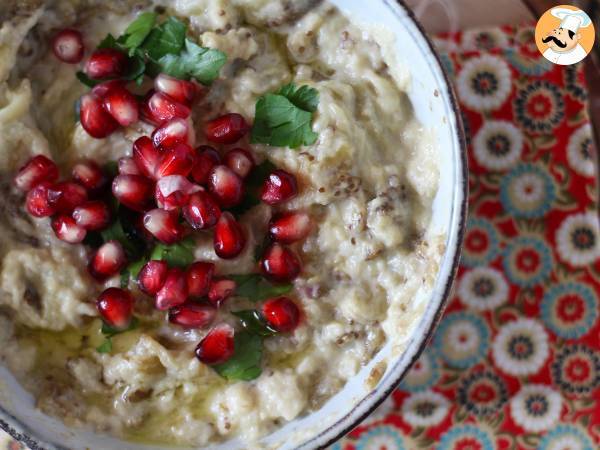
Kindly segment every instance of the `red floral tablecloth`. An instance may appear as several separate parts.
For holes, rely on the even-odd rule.
[[[364,423],[331,448],[338,450],[409,450],[416,449],[457,450],[528,449],[551,450],[594,450],[600,448],[600,238],[591,130],[586,111],[586,95],[581,66],[554,66],[542,58],[534,44],[533,29],[504,27],[442,36],[435,40],[447,70],[454,79],[469,139],[470,189],[470,212],[461,265],[454,293],[431,344],[390,399]]]

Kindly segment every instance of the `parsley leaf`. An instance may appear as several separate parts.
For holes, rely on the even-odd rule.
[[[129,260],[136,260],[142,256],[146,248],[146,242],[138,235],[132,222],[129,218],[130,211],[122,206],[120,206],[117,219],[107,228],[102,231],[101,235],[104,241],[117,240],[123,247]]]
[[[121,50],[121,48],[117,40],[113,35],[109,33],[98,45],[97,48],[100,49],[104,49],[108,48]]]
[[[157,18],[157,14],[152,12],[146,12],[141,14],[129,25],[125,31],[126,38],[124,41],[124,45],[129,51],[129,55],[133,56],[137,48],[142,44],[153,28]]]
[[[241,319],[240,320],[244,329],[251,333],[259,335],[259,336],[268,337],[276,334],[276,330],[270,327],[259,312],[255,310],[244,310],[240,311],[236,311],[231,313],[236,316]]]
[[[251,136],[251,143],[260,143],[280,147],[298,148],[302,145],[311,145],[315,143],[318,137],[317,133],[313,132],[311,127],[313,115],[318,105],[319,95],[316,89],[305,86],[298,88],[291,84],[283,87],[275,94],[267,94],[259,98],[256,104],[255,119]]]
[[[113,347],[112,338],[117,335],[135,329],[139,326],[139,320],[134,317],[131,321],[129,326],[124,329],[120,329],[114,328],[110,326],[103,322],[102,326],[101,331],[105,338],[104,342],[96,348],[96,351],[100,353],[110,353]]]
[[[236,282],[236,291],[235,296],[244,297],[254,302],[285,294],[291,291],[294,285],[290,284],[278,284],[276,285],[271,283],[258,274],[249,274],[245,275],[228,275],[227,277]]]
[[[250,333],[245,330],[236,334],[234,340],[235,353],[229,360],[221,364],[213,366],[214,370],[222,376],[230,380],[238,380],[249,381],[259,377],[262,371],[260,364],[262,357],[262,338],[255,334]]]
[[[137,279],[139,273],[147,261],[146,257],[139,260],[130,264],[124,269],[120,272],[120,280],[121,288],[126,289],[129,285],[129,281]]]
[[[152,30],[144,41],[142,47],[146,52],[149,58],[155,61],[159,60],[164,56],[170,54],[178,54],[183,50],[187,26],[177,18],[171,16],[167,20],[157,27]]]
[[[194,254],[195,243],[192,238],[188,238],[170,246],[163,244],[157,244],[150,256],[150,260],[165,260],[169,266],[185,268],[195,261]]]
[[[113,347],[112,343],[112,339],[108,338],[106,338],[102,344],[95,349],[99,353],[109,353],[111,352]]]
[[[219,50],[206,48],[199,46],[187,38],[185,41],[185,50],[178,55],[174,54],[168,54],[160,58],[158,62],[163,72],[176,78],[185,79],[194,78],[199,82],[206,85],[211,84],[219,75],[220,70],[226,62],[227,58],[225,54]]]

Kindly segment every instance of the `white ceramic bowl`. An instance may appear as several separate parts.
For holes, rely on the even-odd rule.
[[[446,249],[432,295],[426,301],[426,310],[406,344],[406,350],[398,357],[391,356],[392,343],[388,342],[371,363],[349,382],[344,389],[331,399],[317,412],[293,421],[266,438],[264,443],[267,447],[285,449],[312,449],[325,447],[349,431],[378,406],[396,386],[424,348],[442,312],[456,272],[465,223],[467,192],[467,174],[464,137],[456,99],[430,43],[408,9],[402,4],[393,0],[330,0],[346,13],[366,24],[383,26],[394,33],[398,61],[410,68],[412,81],[409,94],[416,116],[425,127],[434,130],[440,151],[441,180],[439,190],[435,199],[433,216],[434,228],[447,234]],[[158,447],[123,442],[115,438],[65,427],[59,420],[46,416],[34,408],[34,400],[5,368],[0,367],[0,426],[32,449],[113,450],[157,450]],[[391,361],[375,389],[370,390],[365,382],[374,365],[383,360]],[[213,448],[224,449],[244,449],[244,444],[237,442],[229,442]]]

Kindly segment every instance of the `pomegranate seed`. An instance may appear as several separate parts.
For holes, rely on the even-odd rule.
[[[100,247],[96,251],[92,257],[89,264],[89,273],[95,278],[99,280],[104,280],[117,274],[125,265],[127,261],[123,247],[118,241],[112,240],[105,243]]]
[[[118,128],[119,124],[103,107],[100,98],[92,94],[86,94],[81,97],[80,108],[80,121],[82,126],[90,136],[99,139],[103,138],[111,134]]]
[[[14,179],[15,186],[22,191],[26,192],[30,190],[38,184],[43,181],[53,182],[57,180],[59,175],[58,168],[55,163],[44,155],[36,155],[27,161],[19,170]]]
[[[218,307],[229,297],[234,294],[236,287],[235,281],[224,278],[219,279],[213,279],[210,284],[208,294],[208,298],[210,302],[214,305]]]
[[[296,179],[293,175],[283,170],[274,170],[268,177],[263,184],[261,192],[261,197],[262,201],[270,205],[276,205],[286,201],[294,197],[298,192]]]
[[[85,65],[85,72],[91,79],[98,79],[115,78],[123,75],[127,67],[127,57],[125,53],[115,49],[106,48],[104,49],[99,49],[94,51]]]
[[[133,158],[129,157],[121,157],[118,161],[118,173],[121,175],[142,175],[138,167]]]
[[[172,244],[182,239],[185,231],[178,221],[178,215],[172,211],[168,211],[158,208],[148,211],[144,216],[143,221],[145,229],[149,231],[156,239],[166,244]]]
[[[234,206],[240,203],[244,193],[242,180],[238,175],[225,165],[219,165],[214,167],[209,176],[208,185],[209,190],[218,200],[222,207],[226,208]]]
[[[285,244],[290,244],[305,238],[309,233],[311,229],[311,221],[308,214],[301,212],[287,212],[279,215],[272,219],[269,225],[269,232],[273,240]]]
[[[191,113],[191,111],[189,107],[170,98],[161,92],[156,92],[148,99],[148,110],[153,120],[158,123],[163,123],[171,120],[175,118],[180,118],[185,119],[189,117]]]
[[[103,100],[103,105],[107,112],[122,126],[126,127],[138,121],[139,117],[139,105],[136,97],[124,88],[117,88],[115,87],[106,93]]]
[[[294,330],[298,325],[300,317],[300,312],[298,306],[290,299],[284,296],[270,299],[265,302],[262,307],[262,314],[268,324],[277,331],[284,332],[289,332]]]
[[[187,176],[190,172],[196,161],[196,154],[192,148],[188,145],[183,143],[179,143],[170,148],[165,151],[156,170],[156,178],[158,179],[170,175],[178,175]]]
[[[141,290],[145,293],[151,296],[155,296],[163,286],[165,282],[168,270],[168,264],[164,261],[156,260],[152,260],[147,262],[140,271],[138,277],[138,283]]]
[[[72,215],[77,225],[87,230],[99,230],[105,228],[110,223],[111,215],[108,207],[103,201],[89,201],[75,208]]]
[[[155,194],[155,198],[158,206],[166,210],[174,210],[187,204],[190,198],[190,195],[202,189],[201,187],[192,183],[186,178],[180,175],[170,175],[161,178],[156,184]]]
[[[51,225],[54,232],[58,239],[73,244],[79,243],[83,241],[86,235],[86,230],[82,227],[78,226],[73,218],[67,215],[58,215],[53,218]]]
[[[173,308],[169,311],[168,319],[170,322],[186,328],[200,328],[212,323],[216,315],[216,310],[213,306],[206,304],[201,304],[190,302],[188,302],[180,306]]]
[[[150,89],[145,95],[141,101],[140,106],[140,113],[141,119],[148,123],[155,126],[159,126],[159,122],[156,121],[151,112],[148,105],[150,98],[154,95],[155,91],[154,89]]]
[[[246,239],[243,231],[240,225],[235,219],[231,213],[227,212],[223,212],[216,225],[213,239],[215,253],[221,258],[226,259],[230,259],[239,255],[245,247]]]
[[[97,309],[105,323],[112,327],[119,329],[123,329],[128,327],[132,319],[134,300],[130,293],[123,289],[112,287],[102,292],[96,302]]]
[[[190,106],[199,90],[199,86],[193,82],[179,79],[169,76],[161,72],[154,80],[154,86],[157,91],[164,94],[174,101],[188,106]]]
[[[52,48],[55,55],[62,62],[73,64],[80,62],[82,60],[84,52],[84,47],[81,33],[79,31],[71,29],[63,29],[54,36],[52,43]]]
[[[122,203],[126,206],[137,211],[143,211],[148,204],[152,196],[153,190],[153,185],[152,181],[145,177],[140,175],[119,175],[113,179],[112,188],[113,195]]]
[[[195,298],[200,298],[206,296],[208,293],[210,284],[214,273],[215,267],[212,263],[198,261],[189,266],[186,273],[187,279],[187,284],[190,297]]]
[[[223,363],[232,357],[235,351],[234,334],[234,328],[227,324],[219,324],[212,329],[202,340],[198,345],[195,351],[196,357],[205,364],[212,365]]]
[[[208,193],[203,191],[199,191],[189,197],[188,203],[183,207],[182,211],[185,219],[194,229],[207,229],[216,225],[221,215],[221,210],[216,200]]]
[[[146,136],[142,136],[135,141],[133,145],[133,158],[137,165],[144,175],[150,178],[154,178],[156,170],[161,158],[161,155],[159,151],[153,144],[151,139]]]
[[[192,177],[197,183],[206,184],[208,181],[209,176],[214,166],[220,164],[221,160],[218,152],[213,147],[207,146],[201,146],[196,149],[197,153],[197,160],[191,172]]]
[[[56,211],[55,205],[51,204],[48,199],[48,192],[52,184],[48,182],[42,182],[28,192],[26,199],[26,208],[29,214],[35,217],[48,217],[54,214]]]
[[[191,136],[193,132],[189,122],[180,118],[176,118],[171,121],[164,124],[155,129],[152,135],[152,140],[155,146],[155,147],[165,149],[180,143],[188,143],[192,140]]]
[[[119,79],[110,80],[100,83],[92,88],[91,93],[102,99],[105,97],[108,92],[114,89],[125,89],[127,82]]]
[[[74,180],[86,188],[88,191],[95,192],[101,189],[106,182],[106,178],[101,169],[94,161],[84,161],[76,164],[72,170],[72,176]]]
[[[57,212],[70,214],[74,208],[82,204],[87,201],[88,195],[86,189],[77,183],[76,182],[60,182],[52,185],[48,191],[48,201],[55,206]]]
[[[164,284],[160,290],[156,293],[155,306],[157,310],[167,310],[185,303],[188,293],[185,273],[180,268],[173,268],[168,270]]]
[[[301,270],[301,265],[297,256],[289,249],[278,243],[274,243],[266,250],[260,263],[264,275],[270,279],[277,282],[286,282],[291,281],[297,277]]]
[[[240,140],[248,131],[249,127],[242,115],[235,113],[234,113],[224,115],[209,122],[206,125],[205,133],[208,140],[214,142],[222,144],[232,144]]]
[[[254,159],[250,153],[246,150],[239,148],[235,148],[227,153],[224,158],[225,164],[241,178],[246,178],[255,165]]]

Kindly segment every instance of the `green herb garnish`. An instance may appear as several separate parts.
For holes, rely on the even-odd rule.
[[[129,51],[129,55],[133,56],[136,50],[145,40],[152,30],[157,18],[157,14],[152,12],[146,12],[139,15],[126,29],[124,35],[126,37],[123,44]]]
[[[160,58],[168,54],[178,54],[183,50],[187,29],[186,24],[174,17],[169,17],[165,22],[151,30],[141,47],[152,61],[158,62]]]
[[[259,377],[262,371],[261,367],[262,351],[263,353],[262,343],[262,338],[255,334],[250,333],[245,330],[236,334],[234,340],[235,351],[233,356],[228,360],[221,364],[213,366],[214,370],[222,376],[230,380],[238,380],[249,381]]]
[[[157,244],[150,256],[150,260],[165,260],[169,266],[184,268],[188,266],[194,262],[194,255],[195,243],[193,238],[187,238],[173,245]]]
[[[136,329],[139,325],[139,320],[134,317],[131,321],[129,326],[124,329],[118,329],[110,326],[105,323],[104,322],[102,326],[101,331],[105,338],[104,342],[96,348],[97,352],[102,353],[110,353],[113,347],[112,338],[117,335]]]
[[[193,78],[203,84],[208,85],[212,83],[219,75],[220,70],[226,62],[227,58],[225,54],[219,50],[200,47],[188,39],[185,40],[185,50],[178,55],[174,54],[168,54],[160,58],[158,62],[163,72],[176,78],[185,79]]]
[[[244,310],[240,311],[236,311],[231,313],[239,318],[244,329],[251,333],[256,334],[260,336],[267,337],[274,335],[277,331],[269,326],[259,312],[255,310]]]
[[[235,295],[237,296],[246,298],[254,302],[260,301],[269,298],[285,294],[289,292],[293,289],[293,285],[288,283],[286,284],[272,284],[259,274],[248,274],[246,275],[228,275],[227,277],[236,282],[236,288]]]

